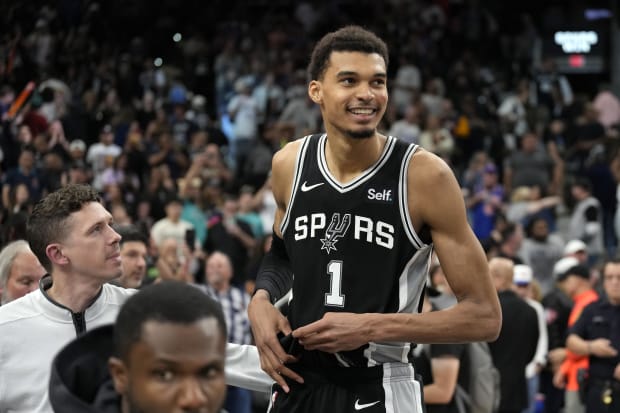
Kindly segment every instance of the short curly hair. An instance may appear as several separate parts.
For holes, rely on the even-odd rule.
[[[383,59],[387,68],[389,61],[389,57],[388,48],[384,41],[373,33],[359,26],[350,25],[352,26],[346,26],[336,31],[326,34],[316,45],[312,53],[310,62],[307,70],[310,80],[321,80],[328,66],[330,57],[332,52],[360,52],[369,54],[374,53],[379,54]]]

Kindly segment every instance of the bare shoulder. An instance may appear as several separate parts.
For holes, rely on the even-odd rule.
[[[292,173],[296,160],[298,152],[302,144],[303,140],[299,139],[288,143],[282,148],[275,153],[272,160],[272,174],[286,173],[284,174]]]
[[[297,156],[303,141],[300,139],[287,144],[273,155],[271,176],[272,180],[272,189],[274,196],[279,208],[285,209],[286,200],[289,198],[294,177],[294,173]]]
[[[418,149],[414,155],[412,161],[409,165],[408,172],[409,182],[420,188],[433,188],[437,189],[436,185],[440,184],[443,182],[455,180],[454,173],[446,163],[436,155],[423,149]]]
[[[419,150],[414,155],[408,167],[408,200],[410,213],[413,219],[418,225],[427,224],[434,228],[448,222],[465,217],[464,201],[460,187],[452,170],[441,158],[425,150]]]

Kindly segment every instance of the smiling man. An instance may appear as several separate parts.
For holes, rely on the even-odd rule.
[[[103,206],[97,193],[91,187],[83,185],[70,185],[48,195],[35,206],[28,222],[27,237],[33,252],[49,274],[42,278],[37,291],[0,307],[0,412],[51,412],[47,394],[51,360],[60,348],[73,338],[92,328],[113,322],[121,305],[134,291],[118,287],[107,283],[121,275],[120,236],[111,228],[112,216]]]
[[[271,412],[304,412],[345,411],[422,413],[422,396],[410,357],[413,343],[452,343],[495,340],[501,326],[501,312],[484,253],[468,224],[460,188],[450,168],[439,157],[395,137],[382,135],[376,130],[388,106],[387,66],[389,53],[386,44],[374,34],[354,25],[326,34],[316,45],[310,58],[308,95],[321,111],[326,132],[291,141],[274,156],[272,164],[272,187],[277,206],[271,251],[265,257],[255,285],[257,289],[248,310],[263,369],[279,384],[273,388]],[[449,309],[418,314],[433,249],[437,254],[448,282],[459,302]],[[293,287],[287,319],[273,305]],[[287,354],[280,342],[299,358]],[[277,334],[293,336],[280,341]]]

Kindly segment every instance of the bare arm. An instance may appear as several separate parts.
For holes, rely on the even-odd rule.
[[[252,330],[260,358],[261,368],[288,393],[289,388],[284,377],[288,377],[299,382],[304,382],[301,377],[284,365],[293,361],[297,360],[285,352],[277,338],[277,334],[280,332],[286,335],[292,331],[288,321],[272,303],[268,291],[259,288],[248,306],[248,314]],[[272,189],[277,206],[274,224],[274,234],[280,238],[282,235],[279,229],[283,216],[286,210],[286,203],[290,194],[296,155],[300,142],[296,141],[287,145],[274,156],[272,163],[272,174],[271,179]]]
[[[575,334],[570,334],[566,342],[567,349],[578,355],[592,355],[603,358],[608,357],[615,357],[618,351],[612,347],[610,339],[600,338],[588,341]]]
[[[467,222],[462,198],[458,184],[452,172],[446,164],[435,156],[424,151],[415,155],[410,165],[408,173],[409,203],[409,212],[416,228],[429,225],[434,247],[449,284],[459,302],[449,309],[421,314],[395,314],[371,315],[376,334],[372,334],[371,341],[403,341],[428,343],[476,341],[492,341],[498,336],[501,323],[501,311],[497,294],[491,280],[486,257],[480,244]]]

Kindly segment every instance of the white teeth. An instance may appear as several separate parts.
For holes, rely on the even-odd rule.
[[[374,109],[364,109],[360,108],[358,109],[351,109],[351,112],[357,115],[369,115],[373,113],[374,111]]]

